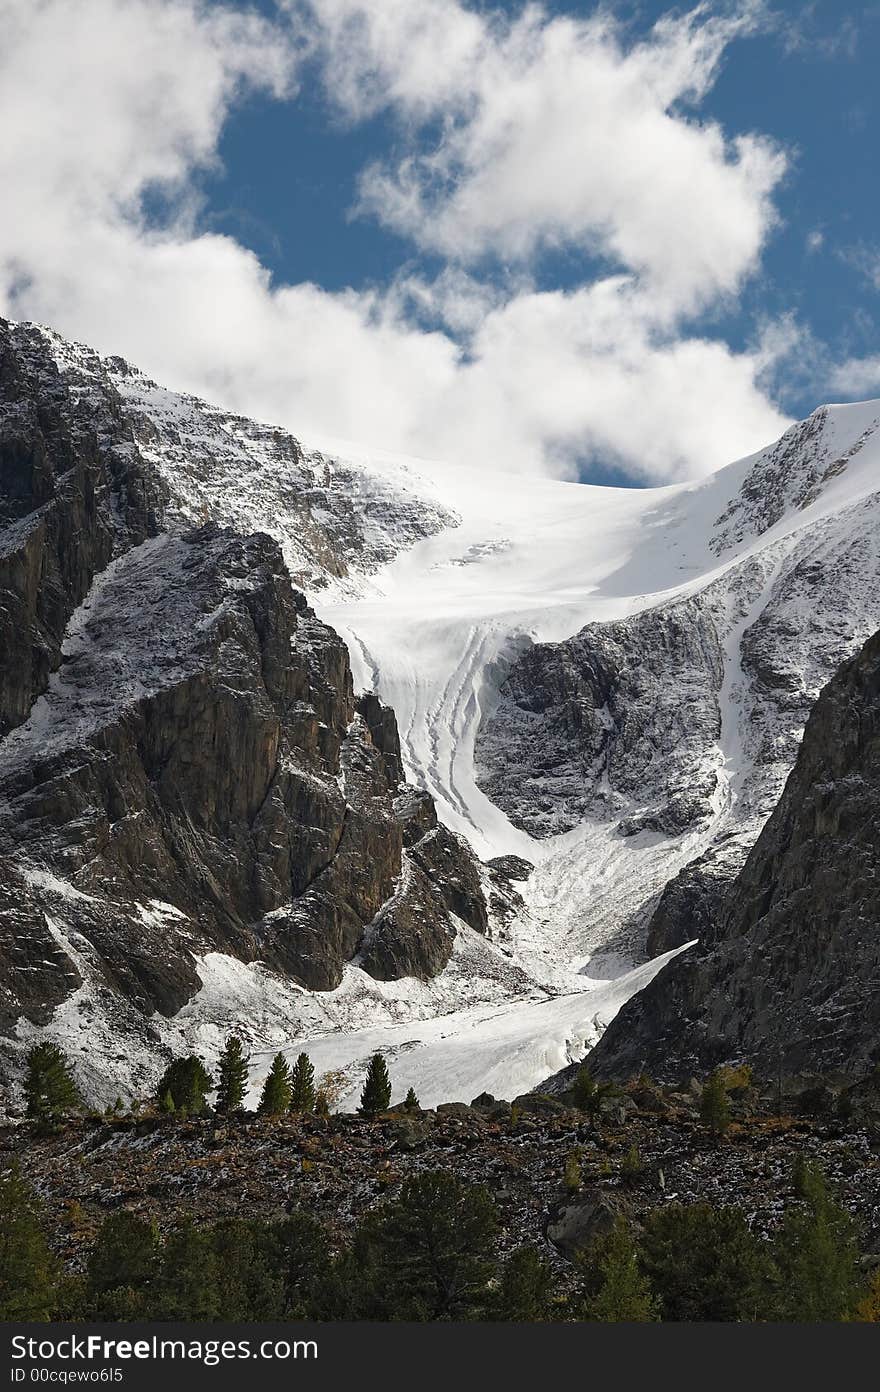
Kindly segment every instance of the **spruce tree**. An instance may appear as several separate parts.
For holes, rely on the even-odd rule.
[[[314,1068],[306,1052],[301,1052],[296,1059],[290,1078],[290,1111],[299,1114],[309,1114],[315,1111],[316,1096]]]
[[[420,1110],[420,1105],[419,1100],[413,1088],[411,1086],[408,1090],[403,1103],[404,1109],[408,1111],[416,1111]]]
[[[82,1100],[71,1075],[64,1054],[55,1044],[43,1043],[32,1047],[27,1056],[27,1068],[24,1086],[27,1117],[44,1124],[50,1124],[57,1121],[66,1113],[82,1105]]]
[[[717,1139],[724,1135],[730,1124],[730,1115],[726,1089],[723,1076],[720,1070],[715,1070],[710,1076],[703,1087],[700,1102],[700,1119],[712,1136]]]
[[[165,1071],[157,1086],[156,1096],[160,1104],[165,1092],[169,1093],[174,1104],[175,1111],[181,1115],[198,1115],[205,1111],[207,1094],[213,1089],[213,1080],[199,1057],[193,1055],[174,1060]]]
[[[291,1096],[289,1067],[283,1054],[279,1052],[275,1057],[264,1083],[258,1109],[261,1115],[277,1116],[286,1113],[290,1106]]]
[[[374,1117],[389,1108],[391,1099],[391,1084],[386,1065],[381,1054],[375,1053],[369,1063],[358,1110],[360,1115],[370,1118]]]
[[[598,1322],[652,1322],[658,1319],[656,1303],[649,1282],[639,1267],[637,1252],[629,1227],[624,1220],[618,1219],[610,1233],[596,1245],[592,1254],[593,1278],[598,1287],[594,1296],[587,1302],[586,1319]]]
[[[222,1115],[229,1115],[241,1110],[247,1086],[248,1076],[248,1059],[243,1050],[241,1040],[235,1036],[230,1036],[218,1060],[218,1085],[215,1110]]]
[[[17,1166],[0,1183],[0,1322],[45,1322],[53,1319],[58,1270],[42,1229],[39,1203],[34,1193],[22,1179]]]

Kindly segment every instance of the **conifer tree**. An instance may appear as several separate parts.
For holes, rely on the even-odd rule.
[[[586,1112],[590,1112],[597,1089],[597,1085],[586,1067],[581,1067],[576,1076],[573,1088],[573,1099],[575,1107]]]
[[[658,1320],[657,1307],[649,1282],[639,1267],[636,1247],[627,1223],[619,1217],[610,1233],[595,1246],[592,1256],[594,1271],[593,1278],[598,1287],[592,1299],[588,1301],[586,1312],[587,1319],[598,1322],[652,1322]]]
[[[217,1262],[209,1233],[199,1229],[186,1218],[170,1233],[163,1247],[161,1268],[151,1305],[150,1317],[159,1320],[208,1321],[217,1319],[219,1304]]]
[[[477,1319],[491,1298],[488,1283],[493,1271],[492,1253],[498,1225],[497,1211],[487,1190],[481,1186],[464,1184],[448,1171],[426,1171],[405,1180],[398,1198],[367,1215],[359,1230],[364,1269],[369,1271],[373,1306],[367,1317],[419,1320]]]
[[[717,1139],[724,1135],[730,1124],[730,1114],[724,1078],[720,1070],[715,1070],[710,1076],[703,1087],[700,1102],[700,1119],[713,1137]]]
[[[32,1047],[27,1056],[27,1068],[24,1086],[27,1116],[43,1124],[50,1124],[61,1118],[65,1113],[81,1106],[82,1100],[71,1075],[64,1054],[55,1044],[43,1043]]]
[[[170,1094],[176,1112],[180,1115],[198,1115],[205,1111],[207,1094],[213,1089],[213,1080],[199,1057],[192,1055],[174,1060],[165,1071],[157,1086],[156,1097],[160,1102],[166,1092]]]
[[[0,1180],[0,1321],[45,1322],[53,1318],[58,1269],[47,1243],[40,1220],[40,1206],[34,1193],[22,1179],[17,1165],[8,1176]]]
[[[814,1323],[840,1320],[851,1312],[858,1295],[860,1280],[855,1225],[847,1212],[829,1192],[825,1177],[819,1165],[806,1163],[801,1169],[800,1178],[803,1201],[787,1210],[773,1244],[773,1255],[778,1274],[777,1288],[773,1306],[773,1317],[782,1321]]]
[[[229,1115],[241,1110],[247,1086],[248,1076],[248,1059],[243,1050],[241,1040],[234,1035],[229,1037],[218,1061],[218,1085],[215,1110],[222,1115]]]
[[[413,1088],[409,1087],[403,1105],[405,1110],[410,1111],[416,1111],[420,1110],[420,1105],[419,1100]]]
[[[565,1188],[570,1192],[575,1192],[580,1188],[583,1177],[579,1148],[568,1153],[566,1158],[563,1177]]]
[[[490,1319],[521,1323],[541,1322],[551,1317],[554,1289],[554,1275],[549,1265],[534,1247],[523,1247],[511,1253],[502,1266],[499,1280],[489,1307]]]
[[[360,1115],[371,1118],[388,1109],[391,1099],[391,1084],[386,1065],[381,1054],[377,1053],[372,1056],[369,1064],[358,1110]]]
[[[154,1225],[126,1210],[121,1210],[105,1218],[94,1242],[87,1265],[87,1299],[92,1317],[112,1320],[143,1317],[147,1310],[150,1290],[158,1272],[160,1250],[158,1235]]]
[[[316,1095],[314,1069],[309,1057],[305,1052],[301,1052],[296,1059],[290,1078],[290,1088],[291,1094],[290,1111],[299,1114],[309,1114],[315,1111]]]
[[[291,1096],[289,1067],[283,1054],[279,1052],[275,1057],[264,1083],[258,1109],[261,1115],[277,1116],[286,1113],[290,1106]]]
[[[176,1109],[174,1101],[170,1090],[166,1089],[159,1097],[158,1102],[159,1111],[164,1115],[173,1115]]]
[[[768,1295],[771,1267],[768,1246],[753,1234],[741,1210],[702,1202],[690,1205],[668,1204],[652,1210],[645,1223],[640,1245],[640,1263],[662,1305],[662,1318],[672,1321],[752,1322],[764,1317]]]

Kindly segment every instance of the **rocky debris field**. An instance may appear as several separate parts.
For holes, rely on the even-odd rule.
[[[38,1136],[24,1123],[0,1131],[0,1172],[17,1162],[43,1198],[54,1244],[72,1270],[81,1267],[98,1224],[119,1207],[153,1218],[162,1230],[184,1217],[206,1223],[230,1216],[273,1219],[300,1207],[324,1221],[341,1244],[367,1209],[397,1192],[402,1181],[417,1172],[442,1168],[468,1183],[485,1184],[501,1212],[501,1251],[537,1243],[563,1272],[569,1258],[608,1228],[618,1212],[637,1221],[658,1205],[701,1201],[740,1206],[757,1233],[771,1233],[794,1194],[790,1173],[797,1154],[819,1161],[842,1200],[861,1225],[861,1252],[880,1256],[880,1112],[875,1099],[850,1107],[846,1118],[826,1088],[803,1093],[799,1115],[789,1106],[782,1116],[748,1089],[733,1101],[733,1123],[722,1140],[712,1140],[700,1122],[697,1084],[675,1093],[642,1083],[605,1098],[595,1118],[544,1095],[528,1095],[510,1104],[484,1096],[471,1105],[445,1104],[430,1112],[393,1111],[374,1121],[342,1113],[325,1120],[309,1117],[168,1120],[145,1115],[75,1120],[53,1135]]]

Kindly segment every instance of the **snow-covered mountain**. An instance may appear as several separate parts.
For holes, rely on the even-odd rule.
[[[322,620],[346,640],[356,689],[373,692],[396,713],[402,761],[410,783],[430,793],[445,827],[467,838],[479,858],[490,917],[488,937],[460,922],[450,960],[431,980],[380,981],[351,961],[333,991],[309,992],[255,957],[192,948],[200,989],[171,1017],[120,1020],[93,991],[88,1011],[69,993],[46,1024],[16,1023],[18,1041],[48,1028],[100,1071],[121,1054],[133,1084],[151,1076],[163,1048],[197,1047],[210,1056],[233,1024],[264,1055],[306,1041],[319,1066],[347,1067],[354,1087],[366,1054],[383,1046],[397,1086],[415,1085],[425,1103],[489,1089],[510,1096],[581,1055],[623,1003],[660,969],[646,949],[675,951],[740,866],[781,792],[813,701],[834,671],[877,628],[880,609],[880,402],[822,408],[770,447],[697,483],[657,489],[614,489],[511,476],[489,462],[480,470],[360,452],[328,440],[305,448],[289,435],[160,388],[131,367],[37,330],[80,417],[108,390],[137,452],[168,494],[164,526],[176,529],[210,520],[275,537],[292,575]],[[50,905],[57,923],[79,890],[71,880]],[[71,658],[81,613],[63,640]]]

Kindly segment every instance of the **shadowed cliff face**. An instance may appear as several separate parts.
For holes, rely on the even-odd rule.
[[[880,1061],[880,766],[880,637],[877,633],[824,688],[807,723],[801,750],[780,800],[723,903],[701,947],[671,962],[644,992],[624,1007],[590,1057],[590,1066],[604,1074],[622,1076],[645,1070],[664,1076],[683,1075],[725,1059],[745,1058],[764,1074],[830,1070],[859,1075]]]
[[[92,385],[80,396],[61,383],[37,333],[0,326],[0,488],[6,526],[0,533],[0,721],[0,1019],[7,1030],[21,1014],[42,1024],[87,975],[147,1012],[175,1013],[199,988],[196,957],[212,950],[266,963],[311,989],[331,989],[363,945],[363,967],[379,977],[430,976],[447,962],[456,930],[449,910],[484,929],[485,909],[472,857],[457,839],[449,836],[445,858],[432,855],[428,825],[404,848],[403,820],[394,809],[402,778],[395,717],[372,696],[355,699],[346,647],[293,589],[278,545],[265,535],[244,537],[214,524],[182,533],[161,532],[162,489],[132,440],[109,387]]]
[[[61,642],[69,616],[85,596],[95,575],[121,550],[157,533],[166,492],[157,474],[140,459],[115,392],[108,386],[73,398],[63,383],[42,336],[29,326],[11,326],[0,319],[0,630],[4,644],[0,656],[0,734],[22,721],[59,662]]]

